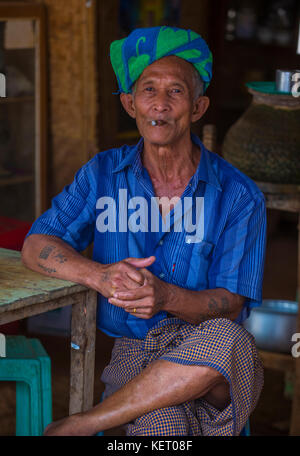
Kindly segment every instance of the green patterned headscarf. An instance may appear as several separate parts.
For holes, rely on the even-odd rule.
[[[128,37],[121,40],[117,40],[111,43],[110,50],[110,56],[112,65],[117,78],[120,92],[130,93],[132,86],[142,73],[145,68],[160,58],[172,55],[177,56],[193,64],[204,82],[204,92],[209,85],[212,75],[212,55],[206,43],[202,37],[191,30],[186,30],[173,27],[161,26],[162,27],[140,28],[132,31]]]

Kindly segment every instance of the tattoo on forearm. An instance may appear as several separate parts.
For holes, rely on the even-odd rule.
[[[103,273],[100,278],[102,282],[106,282],[110,280],[110,273],[107,271]]]
[[[215,299],[213,298],[212,297],[208,303],[208,307],[212,313],[213,315],[218,314],[226,314],[230,312],[230,305],[229,301],[226,297],[222,297],[221,300],[221,302],[219,302]]]
[[[218,304],[216,300],[213,298],[212,297],[208,303],[208,307],[212,312],[216,312],[218,308]]]
[[[60,262],[58,263],[64,263],[68,260],[67,259],[62,253],[58,253],[58,254],[54,256],[54,259],[58,259],[56,260]]]
[[[38,262],[38,266],[42,269],[49,273],[57,272],[56,269],[52,268],[48,268],[44,266],[39,263]]]
[[[163,298],[159,298],[158,302],[157,303],[158,308],[159,307],[164,305],[165,301]]]
[[[226,297],[222,297],[221,300],[222,306],[222,310],[225,314],[226,313],[230,312],[230,305],[229,301]]]
[[[46,258],[47,260],[50,254],[56,247],[54,246],[45,246],[41,251],[39,257],[40,258],[45,260]]]
[[[47,260],[49,256],[56,248],[55,246],[45,246],[41,251],[39,257],[40,258],[44,260]],[[67,261],[67,257],[61,253],[59,251],[53,258],[60,263],[64,263]]]

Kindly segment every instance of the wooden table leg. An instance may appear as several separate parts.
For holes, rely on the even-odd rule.
[[[295,436],[300,436],[300,357],[295,359],[295,377],[293,397],[292,412],[290,427],[290,435]],[[300,301],[300,212],[298,215],[298,254],[297,277],[297,288],[298,294],[297,292],[298,306]],[[297,332],[300,333],[300,309],[298,309],[298,319]]]
[[[93,290],[88,290],[83,296],[80,301],[72,306],[71,343],[71,361],[70,384],[70,393],[69,414],[71,415],[75,413],[82,412],[92,408],[93,404],[94,380],[95,352],[96,324],[97,292]]]

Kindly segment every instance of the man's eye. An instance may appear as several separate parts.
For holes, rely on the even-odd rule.
[[[152,87],[147,87],[146,86],[145,91],[149,91],[150,92],[154,90],[154,88]]]
[[[173,93],[181,93],[181,89],[175,88],[170,91]]]

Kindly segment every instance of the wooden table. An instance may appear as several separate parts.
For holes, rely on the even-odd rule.
[[[22,265],[20,252],[0,248],[0,325],[46,312],[72,304],[71,347],[70,394],[69,411],[70,415],[78,412],[85,411],[93,406],[94,372],[95,352],[96,318],[97,293],[80,285],[67,281],[48,277],[32,271]]]
[[[275,184],[260,182],[256,182],[259,187],[265,195],[266,203],[266,208],[298,213],[298,255],[297,278],[297,284],[298,300],[300,297],[300,186],[295,185]],[[300,436],[300,357],[294,358],[289,354],[284,354],[272,352],[261,351],[260,354],[265,368],[275,369],[283,371],[293,371],[295,376],[292,409],[292,414],[290,422],[290,435],[296,436]],[[297,332],[300,333],[300,312],[298,312]]]

